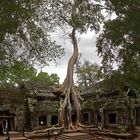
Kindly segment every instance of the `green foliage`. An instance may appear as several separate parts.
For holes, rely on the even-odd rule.
[[[122,91],[124,87],[124,80],[122,75],[120,71],[118,70],[113,70],[108,74],[104,74],[103,80],[101,81],[100,86],[101,89],[111,91],[112,90],[116,90],[116,89],[120,91]]]
[[[75,28],[77,30],[82,33],[87,31],[89,29],[93,29],[97,31],[99,31],[100,27],[100,23],[102,22],[103,17],[101,13],[101,11],[97,3],[98,2],[96,2],[92,0],[64,0],[58,0],[56,1],[52,0],[48,0],[49,6],[48,4],[45,8],[46,13],[45,18],[50,20],[52,24],[63,28],[68,26],[69,27]],[[101,0],[97,1],[100,2],[100,1]],[[51,12],[50,10],[51,8]]]
[[[1,0],[0,3],[0,14],[1,12],[0,21],[0,64],[1,66],[6,65],[11,65],[11,63],[13,63],[17,60],[26,60],[30,65],[41,64],[45,64],[51,61],[61,57],[64,53],[64,51],[58,44],[57,46],[55,42],[50,41],[50,37],[47,33],[50,29],[48,28],[47,27],[45,31],[42,24],[43,24],[43,18],[41,15],[40,7],[42,6],[43,2],[42,0],[31,0],[33,1],[25,0],[10,0],[12,1],[6,0]]]
[[[3,69],[0,70],[0,87],[4,87],[11,86],[9,87],[18,86],[21,82],[22,81],[28,81],[32,79],[36,76],[37,72],[38,71],[34,68],[30,66],[28,66],[26,62],[16,61],[14,64],[3,68]]]
[[[58,78],[57,74],[52,74],[50,75],[46,72],[40,72],[33,80],[33,82],[37,83],[39,85],[44,86],[48,86],[52,85],[59,84],[59,76]]]
[[[88,88],[93,86],[101,80],[102,80],[103,76],[103,75],[100,70],[100,66],[99,65],[95,63],[96,64],[91,64],[90,62],[86,61],[85,60],[84,64],[80,64],[79,61],[76,66],[76,71],[75,71],[77,78],[77,80],[78,88],[83,91],[83,90],[88,89]]]
[[[17,61],[12,65],[8,66],[0,70],[0,87],[11,87],[18,86],[20,85],[22,81],[34,83],[32,84],[37,85],[35,84],[40,85],[45,87],[46,86],[57,84],[59,84],[59,76],[58,78],[57,74],[52,74],[50,75],[46,72],[41,72],[38,74],[37,75],[37,70],[33,67],[28,65],[26,62]]]
[[[1,0],[0,3],[0,10],[1,14],[0,19],[0,43],[4,38],[4,37],[7,33],[11,34],[16,33],[18,27],[22,25],[24,22],[28,21],[29,17],[30,19],[33,14],[34,14],[36,6],[41,2],[38,0],[33,0],[31,4],[29,0],[22,0],[18,1],[14,0],[8,1],[10,0]]]
[[[51,73],[50,78],[51,83],[55,84],[59,84],[59,81],[60,79],[57,74],[52,74]]]
[[[109,1],[105,1],[106,6],[113,12],[111,13],[115,12],[116,18],[108,20],[110,21],[105,22],[103,30],[99,37],[98,36],[97,45],[98,51],[100,55],[103,59],[102,63],[106,74],[109,74],[114,63],[118,64],[119,70],[120,71],[121,71],[122,78],[120,79],[124,79],[123,83],[128,85],[133,88],[135,88],[140,91],[139,85],[140,81],[140,61],[139,63],[140,57],[140,30],[139,26],[140,20],[140,1],[138,0],[133,1],[131,0],[124,0],[126,1],[118,0],[110,0],[110,3]]]

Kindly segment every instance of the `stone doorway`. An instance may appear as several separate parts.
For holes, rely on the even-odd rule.
[[[58,123],[58,116],[56,115],[52,115],[51,118],[51,125],[54,125]]]
[[[109,124],[116,124],[116,113],[110,113],[108,114],[109,120]]]
[[[89,124],[89,114],[90,113],[86,112],[84,113],[83,114],[83,120],[85,124]]]
[[[101,115],[99,113],[97,116],[97,123],[99,123],[100,125],[101,121]]]
[[[3,122],[4,125],[7,120],[8,126],[8,130],[11,131],[15,130],[15,120],[14,122],[15,118],[14,120],[15,116],[14,114],[9,112],[10,111],[0,111],[0,122]]]
[[[40,116],[39,119],[39,125],[45,126],[46,124],[47,126],[47,117],[45,116]]]
[[[140,107],[139,107],[137,108],[136,109],[136,126],[140,126]]]

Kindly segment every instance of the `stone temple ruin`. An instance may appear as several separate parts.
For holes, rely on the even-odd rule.
[[[121,93],[117,90],[112,90],[114,91],[105,91],[101,93],[87,93],[82,96],[86,99],[84,103],[82,108],[83,110],[83,121],[87,123],[88,124],[92,124],[101,129],[104,128],[112,128],[125,130],[128,129],[134,129],[130,127],[140,126],[140,99],[137,95],[137,98],[136,95],[132,90],[127,93],[125,92]]]
[[[23,85],[17,89],[0,89],[0,122],[4,119],[8,119],[8,126],[9,130],[14,131],[22,131],[23,129],[27,131],[32,130],[41,129],[45,128],[50,127],[55,124],[57,124],[58,118],[57,113],[58,115],[59,103],[60,99],[50,91],[41,87],[31,85],[29,86]],[[81,120],[83,124],[90,125],[99,129],[107,128],[116,129],[122,130],[133,129],[140,126],[140,100],[139,96],[135,94],[131,89],[126,92],[121,93],[117,90],[100,92],[100,93],[96,92],[92,92],[92,88],[86,92],[81,94],[84,99],[82,103]],[[74,110],[72,117],[73,123],[76,119],[76,116]]]

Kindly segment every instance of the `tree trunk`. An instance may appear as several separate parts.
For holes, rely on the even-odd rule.
[[[61,99],[60,103],[60,107],[58,111],[58,125],[61,127],[65,127],[65,129],[74,129],[81,128],[83,125],[80,124],[80,115],[81,109],[80,100],[82,100],[82,99],[76,88],[75,89],[73,78],[74,66],[76,63],[78,56],[78,47],[77,40],[75,34],[75,30],[74,27],[70,36],[71,38],[74,51],[73,54],[70,59],[68,63],[68,65],[67,74],[65,79],[62,85],[57,87],[52,87],[52,92],[58,96],[64,97],[64,98],[63,102]],[[77,118],[76,123],[76,125],[73,125],[72,122],[72,113],[73,109],[76,113]],[[46,132],[54,128],[54,126],[50,128],[48,128],[46,129],[42,131],[42,130],[35,131],[34,133]]]
[[[72,125],[72,110],[74,109],[76,111],[77,119],[77,124],[76,126],[80,125],[79,121],[80,119],[80,112],[81,108],[80,101],[82,99],[80,95],[74,86],[73,75],[74,70],[74,66],[77,60],[78,56],[78,47],[77,40],[75,36],[75,31],[74,27],[70,36],[72,41],[74,51],[73,54],[70,59],[68,63],[68,65],[67,74],[62,86],[63,88],[63,92],[64,100],[61,106],[61,110],[59,110],[59,115],[63,115],[58,117],[62,119],[60,120],[59,120],[61,127],[62,125],[66,128],[69,129],[73,129],[76,127]],[[63,121],[63,125],[62,123]]]

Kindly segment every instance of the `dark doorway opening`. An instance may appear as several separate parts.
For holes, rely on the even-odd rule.
[[[108,114],[109,116],[109,123],[112,124],[116,124],[116,113],[112,113]]]
[[[39,118],[39,125],[47,125],[47,117],[41,116]]]
[[[58,116],[54,115],[52,115],[51,120],[51,124],[54,125],[58,123]]]
[[[73,113],[72,116],[72,122],[74,122],[75,123],[77,119],[77,117],[76,113]]]
[[[101,115],[99,113],[97,116],[97,122],[100,123],[101,121]]]
[[[9,117],[7,120],[8,124],[8,130],[11,131],[11,124],[10,126],[11,122]]]
[[[94,124],[94,112],[89,112],[91,113],[91,117],[90,118],[91,124]]]
[[[7,127],[9,131],[15,130],[15,126],[14,117],[15,116],[12,112],[11,114],[9,110],[7,111],[0,111],[0,122],[3,122],[4,127],[5,126],[5,122],[7,122]]]
[[[140,126],[140,108],[136,108],[136,126]]]
[[[85,121],[87,124],[89,115],[88,113],[84,113],[83,116],[84,123]]]

